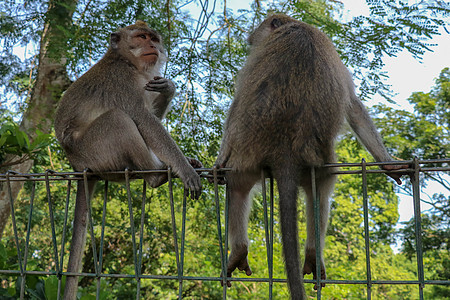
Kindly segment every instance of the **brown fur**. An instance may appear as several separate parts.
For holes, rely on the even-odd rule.
[[[56,135],[65,151],[70,162],[76,171],[82,171],[87,168],[100,173],[128,168],[136,170],[160,169],[170,165],[182,180],[193,198],[198,198],[201,191],[200,177],[191,165],[200,168],[201,162],[186,158],[160,122],[166,114],[175,91],[175,86],[172,81],[161,77],[160,70],[165,61],[165,54],[160,35],[142,21],[111,34],[111,46],[102,59],[68,88],[59,105],[55,120],[55,129]],[[86,198],[83,182],[79,180],[75,213],[73,239],[68,268],[68,272],[80,272],[81,260],[86,238],[87,212]],[[75,275],[67,278],[64,299],[75,299],[78,279]],[[154,174],[143,176],[150,186],[157,187],[167,181],[167,174]],[[88,181],[89,198],[94,189],[95,181]],[[122,176],[103,176],[106,180],[123,180]]]

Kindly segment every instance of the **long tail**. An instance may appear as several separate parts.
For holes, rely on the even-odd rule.
[[[82,259],[86,242],[88,218],[88,208],[85,190],[85,185],[83,179],[78,182],[76,201],[74,221],[73,228],[73,232],[70,253],[67,271],[71,273],[77,273],[81,271],[82,263]],[[78,276],[68,275],[66,281],[63,299],[66,300],[75,300],[76,298],[78,287]],[[88,186],[89,196],[92,195],[95,187],[96,181],[88,181]]]
[[[275,178],[277,182],[279,193],[280,218],[284,257],[288,283],[291,295],[291,299],[296,300],[301,300],[306,299],[301,268],[299,250],[298,237],[297,214],[298,179],[298,170],[292,165],[282,168],[280,172],[274,172]]]

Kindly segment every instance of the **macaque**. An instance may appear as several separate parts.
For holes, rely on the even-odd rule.
[[[288,284],[292,299],[306,299],[303,282],[303,274],[313,273],[314,278],[326,279],[324,261],[316,262],[316,253],[311,168],[336,162],[334,142],[346,119],[361,141],[377,161],[392,161],[365,107],[355,94],[354,86],[350,73],[342,62],[332,43],[326,35],[314,27],[282,14],[276,14],[265,19],[249,37],[250,54],[237,79],[236,92],[227,117],[220,151],[215,166],[232,168],[225,176],[230,189],[229,212],[229,241],[231,249],[227,267],[227,276],[231,277],[233,271],[237,268],[249,275],[253,274],[247,259],[249,240],[247,234],[247,226],[251,201],[248,193],[260,179],[262,170],[274,177],[278,185],[281,232]],[[329,210],[329,198],[334,188],[335,176],[330,168],[316,168],[315,180],[320,202],[320,256],[323,249]],[[307,235],[303,273],[300,265],[297,220],[297,199],[299,186],[303,188],[306,195]],[[383,165],[384,170],[395,170],[409,167],[405,165]],[[401,184],[399,172],[387,174]],[[316,263],[320,263],[321,274],[316,274]]]
[[[167,112],[175,91],[175,85],[171,80],[161,77],[160,71],[166,60],[166,56],[160,34],[141,21],[110,34],[110,46],[104,57],[87,72],[72,84],[65,93],[56,112],[55,125],[56,136],[64,149],[71,164],[75,171],[82,171],[88,169],[98,174],[109,171],[122,171],[128,168],[132,170],[165,169],[168,165],[180,177],[192,198],[198,198],[202,188],[200,177],[194,169],[202,166],[198,160],[186,158],[161,123]],[[78,181],[78,185],[72,241],[68,267],[68,272],[79,272],[81,268],[81,261],[86,239],[87,214],[88,210],[84,181]],[[78,285],[78,277],[72,275],[67,277],[64,299],[75,299]],[[165,183],[168,179],[167,173],[151,173],[143,176],[147,183],[152,187],[157,187]],[[119,181],[125,180],[123,175],[105,175],[104,179]],[[93,193],[96,181],[88,180],[89,197]]]

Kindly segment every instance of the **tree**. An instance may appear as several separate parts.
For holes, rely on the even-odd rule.
[[[416,156],[420,159],[427,159],[446,158],[450,157],[450,70],[447,66],[439,74],[431,91],[427,93],[421,92],[415,92],[407,99],[415,107],[413,112],[400,111],[383,105],[375,106],[375,111],[379,116],[378,121],[389,144],[398,149],[398,157],[405,159]],[[426,172],[422,181],[425,185],[430,180],[438,182],[446,193],[435,193],[427,199],[420,199],[433,207],[427,212],[422,214],[422,241],[423,245],[426,279],[439,280],[448,280],[449,276],[450,250],[450,197],[449,171],[445,172]],[[403,251],[409,260],[413,260],[416,256],[415,227],[414,218],[405,223],[405,227],[398,232],[403,242]],[[448,295],[450,288],[443,286],[433,286],[429,296],[434,299],[445,299],[445,295]]]
[[[71,27],[72,21],[72,17],[76,3],[77,2],[70,0],[64,1],[49,1],[47,11],[43,17],[43,24],[40,41],[39,63],[35,77],[35,82],[27,82],[31,90],[29,101],[22,118],[20,129],[27,133],[32,141],[38,136],[35,130],[37,128],[46,133],[50,133],[52,129],[52,121],[55,108],[61,94],[70,84],[65,65],[64,60],[67,49],[66,45],[68,40],[68,36],[65,28]],[[0,185],[0,237],[2,236],[3,230],[10,213],[9,196],[6,189],[6,184]],[[17,38],[15,35],[14,30],[21,25],[18,17],[6,17],[3,21],[10,27],[9,34],[5,38],[7,43],[14,43]],[[27,160],[19,164],[13,166],[13,171],[21,173],[26,173],[32,168],[32,160]],[[12,198],[15,199],[23,185],[15,183],[11,185]],[[32,30],[27,23],[24,31]],[[7,47],[5,51],[10,53],[12,49]],[[36,13],[29,15],[30,19],[35,16]],[[2,168],[2,173],[6,171],[6,168]],[[28,70],[33,74],[33,68]]]

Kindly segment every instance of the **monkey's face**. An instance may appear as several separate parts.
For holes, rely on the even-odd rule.
[[[150,28],[139,23],[138,25],[131,25],[116,32],[111,34],[111,49],[132,62],[137,68],[147,70],[159,69],[165,61],[165,52],[162,44],[160,35],[155,31]]]
[[[130,50],[137,59],[145,65],[154,65],[158,62],[161,52],[162,47],[159,35],[151,31],[139,29],[131,33]]]

